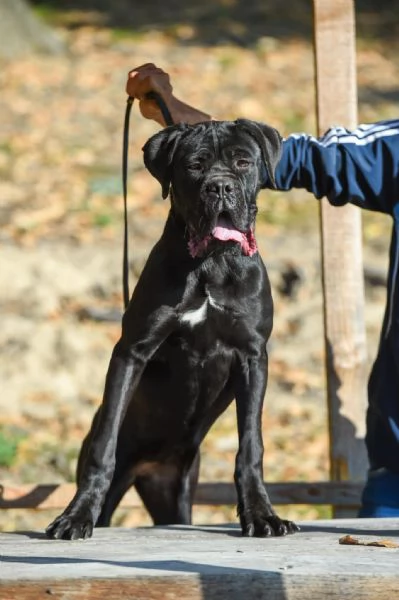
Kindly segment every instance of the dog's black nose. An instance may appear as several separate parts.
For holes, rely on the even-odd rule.
[[[218,178],[208,182],[205,189],[207,193],[215,193],[218,197],[222,198],[227,195],[233,192],[233,187],[232,183],[221,178]]]

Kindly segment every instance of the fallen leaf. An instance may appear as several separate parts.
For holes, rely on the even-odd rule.
[[[344,545],[357,545],[378,547],[393,548],[399,548],[399,544],[396,543],[388,539],[376,540],[368,540],[356,538],[350,535],[345,535],[339,539],[339,544]]]

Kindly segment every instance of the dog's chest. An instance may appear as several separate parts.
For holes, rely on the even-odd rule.
[[[192,328],[205,322],[211,318],[216,316],[217,314],[226,316],[226,307],[218,303],[208,291],[205,298],[199,306],[195,308],[191,308],[189,307],[181,312],[180,317],[180,322],[187,325]]]
[[[207,339],[209,343],[216,342],[225,342],[229,345],[244,342],[246,338],[251,337],[251,332],[257,325],[260,315],[259,292],[261,288],[260,281],[260,270],[256,264],[253,268],[244,269],[233,257],[219,256],[218,259],[209,259],[209,265],[200,272],[193,273],[187,280],[186,290],[183,300],[177,308],[178,319],[183,335],[185,331],[194,344],[199,335],[202,340]]]

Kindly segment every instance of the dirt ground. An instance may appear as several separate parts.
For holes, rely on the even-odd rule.
[[[170,71],[177,95],[221,118],[247,117],[269,122],[285,135],[293,131],[315,131],[312,47],[307,35],[260,36],[249,47],[227,39],[212,45],[199,42],[187,22],[169,31],[145,28],[131,35],[88,23],[72,29],[57,28],[69,49],[63,57],[35,56],[1,65],[2,118],[0,122],[0,307],[1,313],[0,480],[15,483],[73,481],[77,450],[100,400],[109,356],[120,331],[118,318],[121,308],[122,208],[120,172],[122,127],[125,103],[124,86],[127,70],[150,60]],[[261,192],[257,239],[273,284],[276,320],[270,347],[270,378],[264,418],[265,446],[265,477],[270,480],[328,479],[327,433],[317,200],[301,191],[284,195]],[[142,167],[140,147],[158,126],[142,119],[134,106],[132,117],[129,184],[131,287],[149,250],[161,231],[168,205],[161,200],[159,185]],[[359,121],[397,117],[399,68],[398,44],[380,39],[358,41]],[[375,354],[385,299],[385,277],[390,231],[389,219],[378,215],[365,215],[366,316],[370,362]],[[233,409],[227,412],[204,442],[201,475],[202,480],[232,480],[236,438]],[[42,527],[51,516],[10,511],[0,517],[0,528]],[[195,521],[219,522],[234,518],[234,509],[200,509],[196,511]],[[295,268],[301,279],[295,294],[289,297],[283,294],[283,278],[287,268]],[[147,522],[141,510],[132,515],[121,514],[118,522],[128,524]],[[285,514],[318,517],[317,509],[288,508]]]

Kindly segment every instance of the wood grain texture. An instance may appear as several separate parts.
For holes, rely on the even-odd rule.
[[[337,520],[302,523],[302,530],[298,534],[282,538],[257,539],[243,538],[237,526],[189,527],[183,526],[131,529],[97,529],[92,539],[80,542],[46,540],[41,533],[0,533],[0,600],[54,598],[58,600],[111,600],[123,598],[155,600],[167,599],[192,600],[241,599],[304,600],[311,598],[386,600],[396,597],[399,586],[399,549],[339,545],[340,536],[347,534],[376,539],[387,538],[398,541],[399,520]]]
[[[359,482],[288,482],[284,483],[270,483],[266,485],[273,504],[302,504],[345,506],[359,507],[362,489],[364,484]],[[33,485],[26,484],[17,486],[13,484],[0,486],[0,509],[29,509],[33,508],[42,510],[57,509],[61,510],[71,501],[76,489],[75,484]],[[237,502],[235,486],[231,483],[199,483],[193,502],[198,505],[233,505]],[[142,507],[142,502],[135,490],[131,489],[122,500],[120,506],[128,508]]]
[[[336,481],[349,480],[359,481],[365,478],[367,469],[367,457],[364,442],[367,399],[367,349],[364,316],[364,288],[362,256],[361,213],[352,205],[336,208],[323,199],[321,205],[322,260],[327,379],[330,435],[331,479]],[[357,98],[354,9],[352,0],[314,0],[314,31],[318,129],[321,135],[334,124],[353,129],[357,124]]]

